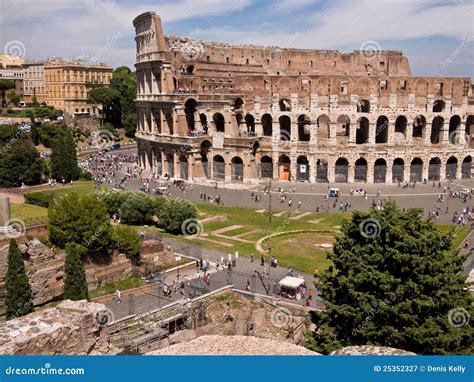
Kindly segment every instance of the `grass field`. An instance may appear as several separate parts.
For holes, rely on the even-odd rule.
[[[42,207],[37,206],[28,204],[19,204],[15,205],[11,204],[11,220],[19,220],[25,222],[26,226],[30,226],[43,223],[47,221],[47,209]]]

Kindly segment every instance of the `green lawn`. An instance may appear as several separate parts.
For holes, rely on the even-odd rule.
[[[89,296],[91,299],[110,294],[114,293],[117,289],[122,291],[143,286],[146,283],[139,277],[131,277],[126,279],[118,281],[114,283],[109,283],[101,286],[94,290],[89,292]]]
[[[24,222],[28,226],[43,223],[47,221],[47,209],[42,207],[37,206],[28,204],[22,204],[18,205],[12,204],[10,208],[11,208],[11,220],[20,220]]]
[[[76,181],[72,185],[68,184],[64,186],[59,185],[53,188],[43,190],[51,192],[59,197],[69,193],[75,192],[81,195],[85,195],[94,192],[95,188],[95,183],[92,181]]]

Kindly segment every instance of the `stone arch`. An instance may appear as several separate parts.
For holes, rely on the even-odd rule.
[[[366,117],[362,117],[357,121],[356,138],[356,144],[364,144],[368,143],[369,137],[369,121]]]
[[[206,114],[202,113],[200,114],[199,115],[200,121],[203,132],[207,133],[208,129],[208,123]]]
[[[215,125],[216,131],[216,132],[225,133],[225,120],[224,116],[220,113],[215,113],[213,116],[213,121]]]
[[[268,178],[272,179],[273,177],[273,159],[269,156],[263,156],[261,159],[261,177],[264,178]]]
[[[445,102],[442,100],[438,100],[434,102],[432,111],[435,112],[443,112],[445,108]]]
[[[399,116],[398,116],[395,122],[395,127],[394,134],[395,132],[394,140],[397,142],[403,142],[406,140],[407,136],[407,119],[405,116],[401,115]]]
[[[284,111],[283,112],[287,111],[291,111],[291,104],[290,100],[286,99],[287,98],[282,98],[281,100],[280,98],[279,105],[280,111]]]
[[[348,171],[349,163],[347,159],[342,157],[336,160],[335,165],[335,181],[338,183],[347,183],[348,181]]]
[[[367,182],[367,175],[368,165],[366,159],[362,158],[360,158],[356,160],[355,165],[355,176],[354,178],[355,182]]]
[[[225,162],[224,158],[220,155],[215,155],[213,158],[213,179],[218,180],[225,180]]]
[[[263,134],[265,136],[270,136],[270,138],[273,134],[273,127],[272,123],[273,123],[272,117],[271,115],[267,113],[268,114],[264,114],[261,119]]]
[[[278,164],[279,174],[279,179],[282,180],[286,180],[286,181],[291,179],[291,162],[290,158],[286,155],[281,155],[279,158]]]
[[[444,123],[444,118],[438,116],[433,119],[432,123],[431,134],[430,138],[431,144],[437,144],[441,143],[441,140]]]
[[[431,181],[440,181],[440,177],[441,161],[439,157],[433,157],[435,158],[431,158],[429,163],[428,170],[428,180]]]
[[[450,118],[449,125],[449,143],[451,143],[456,144],[460,139],[461,138],[459,134],[460,132],[461,119],[459,115],[454,115]]]
[[[422,181],[423,171],[423,162],[421,158],[417,157],[411,161],[410,168],[410,181],[413,182],[420,182]]]
[[[174,178],[175,177],[174,164],[174,153],[170,152],[166,155],[167,167],[167,172],[170,178]]]
[[[328,182],[328,163],[326,160],[322,159],[318,159],[316,162],[316,182]]]
[[[357,112],[360,113],[370,113],[370,103],[369,101],[365,99],[360,99],[357,105]]]
[[[208,155],[212,146],[211,142],[207,140],[205,140],[201,143],[200,148],[200,152],[202,168],[204,174],[205,174],[206,178],[210,178],[210,174],[209,161]]]
[[[239,182],[243,182],[244,176],[244,167],[243,160],[238,156],[236,156],[231,159],[231,177],[232,181]]]
[[[187,157],[185,155],[181,155],[179,156],[180,170],[180,179],[187,180],[188,180],[188,174],[189,170],[188,161]]]
[[[392,182],[394,183],[403,182],[404,180],[404,173],[405,163],[403,159],[401,158],[395,158],[392,165]]]
[[[197,102],[195,99],[191,98],[186,101],[184,105],[185,107],[185,113],[188,131],[193,131],[196,129],[195,122],[195,117],[197,110]]]
[[[458,162],[457,158],[454,156],[450,156],[452,157],[449,157],[446,163],[446,179],[451,180],[457,179],[456,178]]]
[[[317,138],[318,142],[321,141],[327,141],[330,137],[330,123],[331,123],[330,119],[327,115],[323,114],[318,117],[317,122]]]
[[[472,157],[470,156],[466,156],[463,160],[461,170],[462,175],[462,179],[469,179],[471,178],[472,170]]]
[[[379,116],[376,122],[375,141],[375,143],[380,144],[384,144],[388,143],[388,138],[389,122],[387,117],[383,115]]]
[[[255,118],[249,113],[245,115],[245,121],[247,128],[247,133],[250,135],[254,135],[255,133]]]
[[[309,141],[310,139],[310,131],[311,123],[310,119],[308,115],[303,114],[298,117],[297,123],[298,121],[298,141]]]
[[[235,99],[233,104],[234,110],[235,111],[242,110],[243,104],[244,106],[244,100],[243,102],[242,98],[239,97]]]
[[[291,121],[290,117],[286,115],[283,115],[279,117],[280,131],[280,142],[282,141],[287,144],[287,143],[291,141]]]
[[[297,159],[297,169],[296,180],[301,181],[307,181],[309,180],[310,168],[309,162],[306,156],[304,155],[300,155]]]
[[[385,159],[381,158],[378,158],[374,163],[374,183],[385,183],[386,181],[386,177],[387,163]]]
[[[468,144],[469,148],[474,148],[474,137],[473,139],[474,131],[474,115],[469,115],[466,120],[465,130],[466,134],[466,141]]]
[[[344,143],[345,141],[346,143],[348,139],[350,134],[350,118],[346,115],[341,115],[337,118],[336,122],[337,126],[336,133],[336,139],[339,139],[343,138]]]
[[[425,132],[426,123],[426,119],[424,116],[420,115],[416,117],[415,118],[413,124],[413,129],[412,138],[416,139],[420,139],[424,138]]]

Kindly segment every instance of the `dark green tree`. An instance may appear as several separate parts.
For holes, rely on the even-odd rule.
[[[7,106],[6,97],[6,93],[7,91],[15,88],[15,82],[11,80],[5,79],[0,79],[0,87],[1,99],[2,107]]]
[[[167,231],[174,234],[184,234],[187,232],[183,232],[183,223],[187,220],[193,219],[197,219],[197,211],[194,205],[186,201],[180,200],[173,200],[166,204],[165,204],[163,209],[159,217],[159,222],[162,227]]]
[[[140,237],[135,229],[131,227],[127,226],[118,225],[115,230],[115,235],[116,247],[119,252],[123,253],[129,257],[137,257],[139,254],[141,246],[141,241]]]
[[[13,90],[9,92],[8,98],[11,104],[14,104],[12,105],[17,106],[19,103],[21,99],[19,95],[17,94],[15,90]]]
[[[66,130],[56,138],[53,142],[51,158],[51,176],[55,179],[60,182],[64,179],[65,183],[72,180],[76,180],[79,176],[79,170],[77,160],[76,148],[73,136],[69,130]]]
[[[34,117],[32,117],[31,133],[31,137],[32,141],[35,146],[38,146],[40,141],[39,140],[39,136],[38,129],[35,122],[34,121]]]
[[[141,225],[146,224],[151,221],[154,212],[153,208],[153,204],[150,197],[143,193],[134,192],[129,194],[127,198],[121,206],[119,211],[119,215],[122,222],[130,224]]]
[[[40,184],[43,171],[43,162],[39,154],[33,144],[28,140],[24,139],[23,135],[13,138],[8,142],[0,142],[0,185],[8,187],[17,187],[24,183],[28,185]]]
[[[12,238],[9,243],[8,262],[7,271],[5,280],[6,298],[5,296],[6,317],[8,320],[14,318],[30,313],[33,309],[32,298],[32,290],[28,278],[26,274],[22,255],[16,241]]]
[[[73,192],[62,197],[58,203],[54,203],[48,208],[49,226],[49,238],[51,243],[61,248],[65,248],[67,243],[75,243],[83,246],[88,254],[99,254],[110,253],[113,248],[113,233],[110,221],[105,204],[92,194],[80,196]]]
[[[132,113],[126,117],[124,121],[124,125],[125,135],[130,138],[134,138],[137,128],[137,115],[136,113]]]
[[[75,243],[68,243],[66,247],[66,256],[64,268],[64,299],[68,299],[76,301],[79,300],[89,300],[88,290],[88,286],[84,267],[82,257],[86,252],[85,248]]]
[[[354,212],[351,219],[342,225],[342,234],[336,240],[333,252],[328,256],[333,265],[327,271],[322,273],[317,287],[328,310],[316,313],[313,319],[318,328],[310,340],[310,347],[324,354],[345,346],[366,344],[395,347],[421,354],[471,354],[473,350],[473,330],[469,318],[473,313],[472,297],[466,287],[466,277],[462,274],[464,257],[452,250],[452,235],[443,235],[432,221],[422,217],[422,210],[416,208],[403,213],[393,202],[387,202],[382,210],[372,209],[367,212]]]

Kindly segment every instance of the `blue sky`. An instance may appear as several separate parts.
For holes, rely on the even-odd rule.
[[[106,62],[115,67],[122,65],[133,66],[135,53],[132,19],[144,11],[153,10],[163,18],[165,33],[191,36],[202,39],[302,48],[331,49],[350,51],[366,46],[400,50],[409,58],[413,75],[466,76],[474,77],[474,0],[226,0],[40,0],[0,0],[0,46],[6,52],[19,52],[29,59],[50,57],[83,58],[93,61]]]

